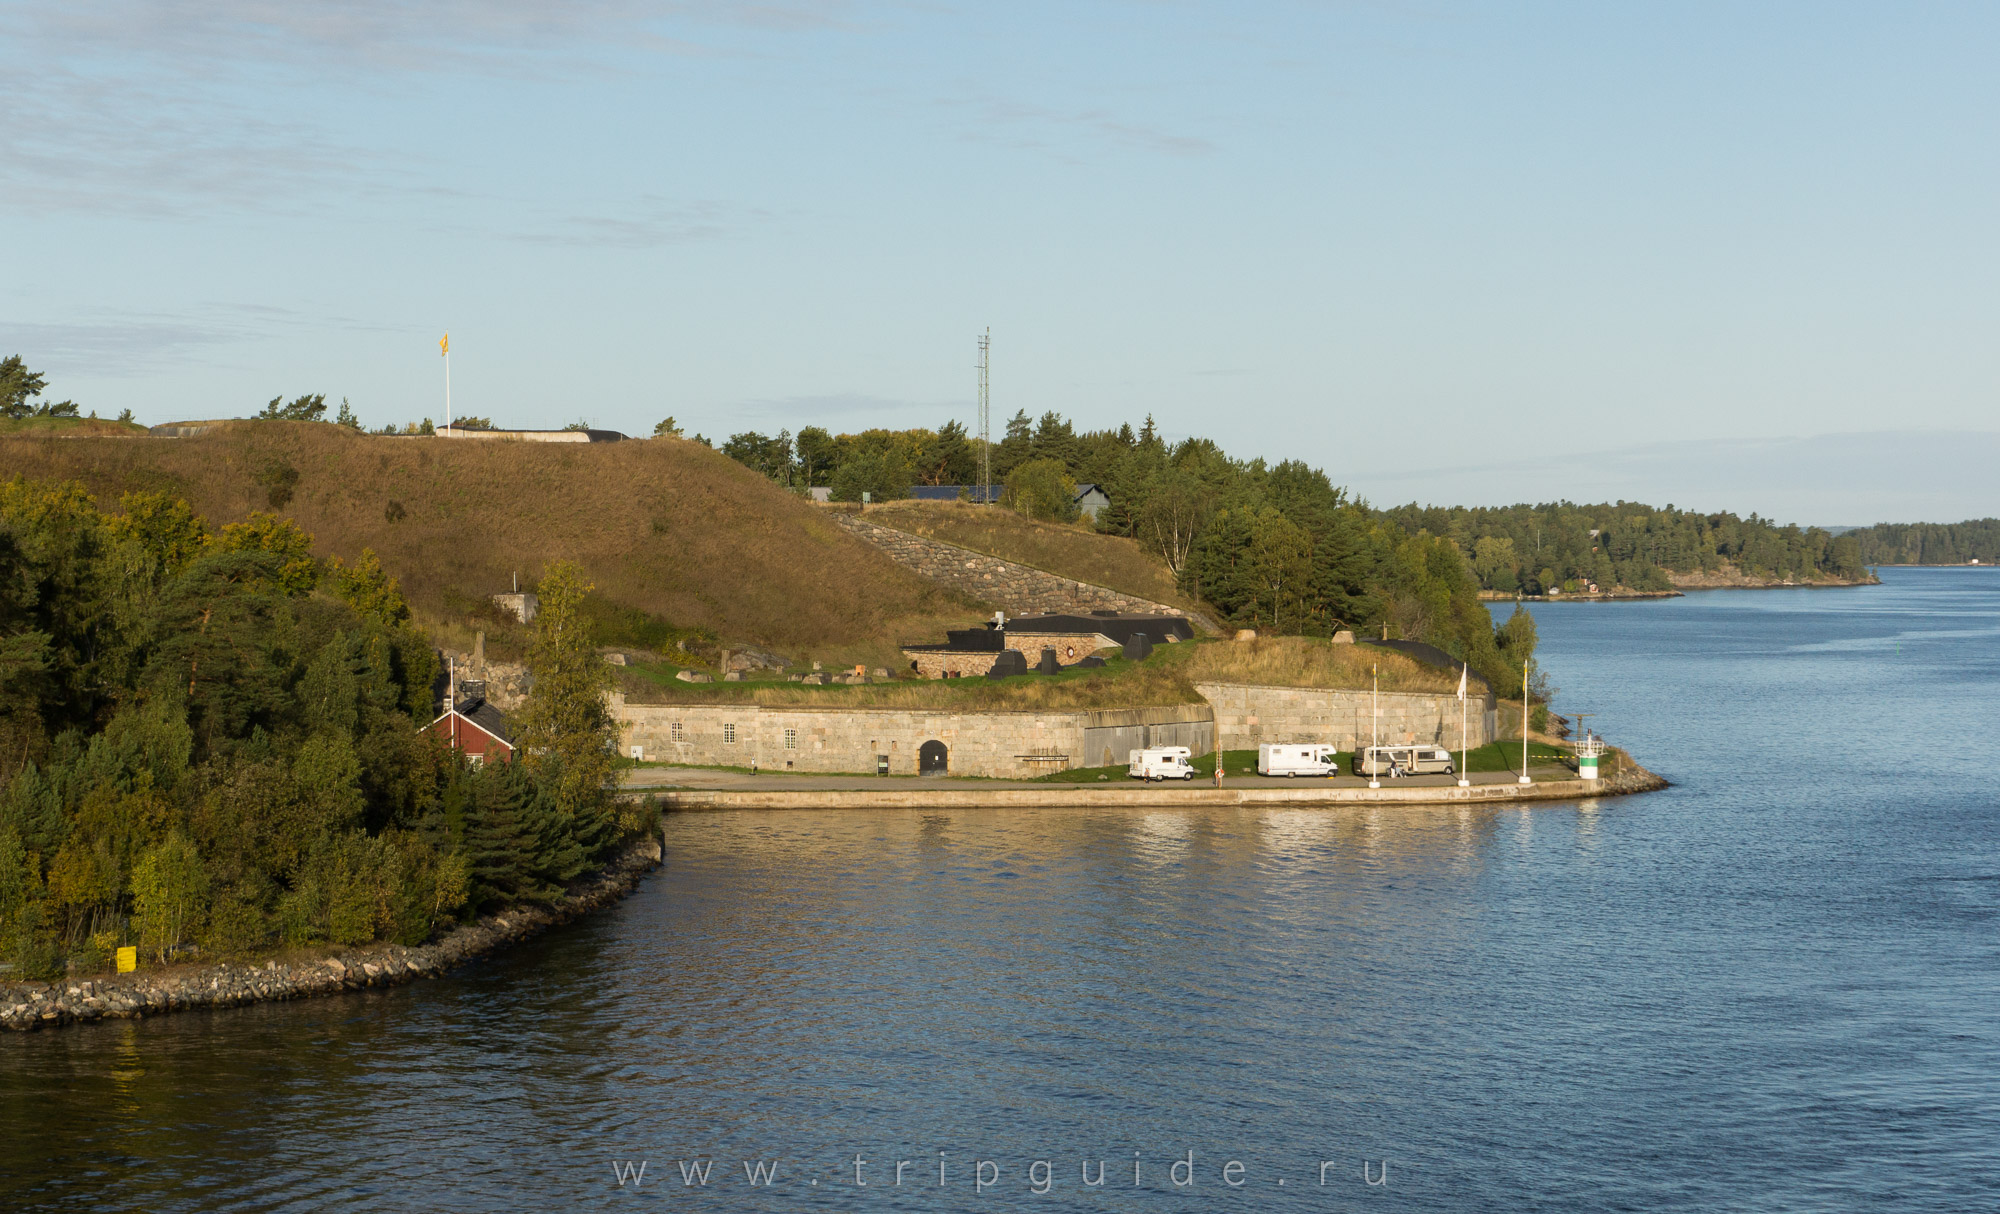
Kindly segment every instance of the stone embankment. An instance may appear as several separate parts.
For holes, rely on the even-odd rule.
[[[1128,595],[1109,588],[1064,577],[967,548],[869,522],[851,513],[835,512],[828,517],[884,552],[892,559],[922,576],[1016,615],[1083,612],[1101,610],[1185,616],[1211,634],[1219,630],[1213,621],[1175,606]]]
[[[661,839],[651,836],[628,847],[610,866],[575,886],[563,897],[549,906],[519,906],[485,916],[430,943],[412,947],[378,944],[343,950],[316,960],[225,963],[49,983],[23,982],[0,983],[0,1028],[22,1031],[109,1019],[133,1019],[192,1009],[232,1007],[401,984],[446,973],[457,966],[617,902],[661,861]]]

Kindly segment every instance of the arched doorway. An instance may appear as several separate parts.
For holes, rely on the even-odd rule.
[[[948,770],[948,749],[942,741],[932,740],[922,744],[919,751],[919,773],[923,775],[944,775]]]

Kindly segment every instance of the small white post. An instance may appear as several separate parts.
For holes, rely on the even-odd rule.
[[[1370,778],[1368,788],[1377,789],[1381,787],[1376,768],[1378,756],[1375,752],[1378,744],[1379,724],[1379,666],[1372,668],[1371,701],[1371,745],[1365,759]]]
[[[1529,698],[1529,663],[1531,659],[1524,659],[1523,720],[1523,767],[1518,783],[1522,785],[1532,784],[1532,780],[1528,774],[1529,728],[1530,721]]]
[[[1468,721],[1469,690],[1468,685],[1469,663],[1462,668],[1459,696],[1461,703],[1461,757],[1458,786],[1464,788],[1470,788],[1469,773],[1467,762],[1469,752]]]

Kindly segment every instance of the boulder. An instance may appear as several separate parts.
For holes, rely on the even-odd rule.
[[[727,671],[723,676],[724,681],[733,682],[737,682],[744,681],[745,676],[743,671],[733,669]]]
[[[1238,641],[1253,641],[1257,639],[1257,632],[1253,629],[1241,629],[1236,632],[1234,639]]]
[[[706,674],[683,669],[677,672],[675,676],[677,680],[689,683],[709,683],[713,681],[712,677]]]
[[[1348,630],[1339,630],[1332,636],[1332,644],[1344,644],[1351,645],[1355,643],[1354,634]]]

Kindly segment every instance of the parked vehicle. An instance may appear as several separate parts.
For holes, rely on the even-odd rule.
[[[1259,746],[1257,767],[1258,775],[1270,777],[1296,777],[1302,775],[1317,777],[1331,777],[1338,774],[1338,749],[1330,745],[1264,744]]]
[[[1430,745],[1391,745],[1361,748],[1354,757],[1354,770],[1357,775],[1397,777],[1420,774],[1455,774],[1455,764],[1450,750]]]
[[[1128,773],[1131,777],[1152,781],[1171,779],[1192,780],[1196,774],[1191,764],[1191,749],[1186,747],[1157,747],[1129,751]]]

